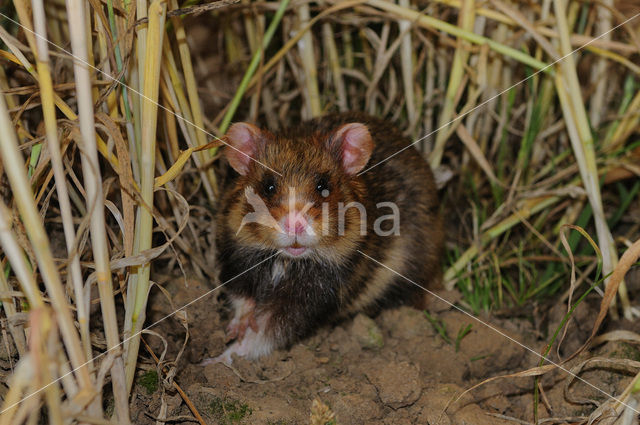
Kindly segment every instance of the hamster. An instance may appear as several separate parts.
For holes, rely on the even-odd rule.
[[[221,280],[228,292],[234,315],[227,329],[228,342],[234,340],[221,355],[202,363],[222,361],[231,363],[233,354],[254,359],[291,344],[309,335],[320,326],[360,312],[372,315],[386,307],[403,304],[424,308],[426,292],[396,273],[424,287],[433,287],[439,283],[443,233],[436,188],[430,167],[407,138],[386,121],[360,113],[330,114],[275,133],[247,123],[234,123],[225,135],[224,155],[231,169],[223,187],[218,216],[216,240]]]

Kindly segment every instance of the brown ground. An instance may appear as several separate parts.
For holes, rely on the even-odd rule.
[[[178,363],[175,380],[185,391],[208,424],[309,424],[312,401],[316,398],[329,406],[336,416],[337,424],[453,424],[494,425],[519,423],[496,416],[501,415],[531,422],[533,418],[533,377],[498,379],[479,387],[445,409],[460,393],[485,379],[528,369],[537,365],[539,358],[522,346],[466,315],[440,302],[434,302],[430,308],[431,315],[443,323],[452,342],[447,343],[422,312],[406,307],[384,312],[373,319],[361,315],[331,329],[322,329],[314,336],[295,345],[289,351],[279,351],[257,362],[236,359],[232,369],[220,364],[203,367],[196,364],[204,357],[218,355],[223,349],[224,329],[228,314],[219,290],[187,308],[190,337],[184,354]],[[559,303],[554,307],[527,312],[514,310],[508,313],[509,318],[481,317],[498,330],[536,351],[541,351],[567,308]],[[572,399],[586,400],[583,404],[569,402],[562,391],[568,375],[560,370],[545,375],[543,383],[548,404],[540,408],[540,416],[561,418],[587,416],[608,397],[582,382],[574,382],[568,390]],[[138,383],[133,396],[135,423],[152,423],[160,411],[162,398],[167,405],[167,416],[184,423],[190,412],[175,389],[169,386],[163,394],[162,387],[151,394]],[[595,296],[578,308],[562,348],[562,354],[567,355],[577,349],[588,334],[600,300]],[[612,369],[592,368],[579,376],[610,394],[621,394],[632,375]],[[190,280],[186,289],[182,278],[164,286],[173,296],[174,306],[182,306],[212,288],[211,284]],[[594,356],[640,359],[638,348],[623,342],[612,342],[584,353],[568,367]],[[174,358],[184,339],[184,328],[176,318],[170,318],[153,329],[165,337],[169,346],[167,359]],[[150,303],[149,324],[172,310],[164,297],[156,296]],[[157,355],[163,351],[159,338],[146,336]],[[471,331],[455,346],[456,334],[470,323]],[[620,329],[622,321],[611,326]],[[455,294],[443,293],[451,300]]]

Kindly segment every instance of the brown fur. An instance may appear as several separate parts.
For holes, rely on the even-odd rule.
[[[362,310],[372,315],[381,308],[402,303],[423,306],[425,297],[423,290],[360,254],[358,249],[421,286],[431,287],[439,282],[443,232],[438,210],[437,194],[432,174],[426,162],[413,147],[397,152],[409,145],[409,141],[387,122],[359,113],[346,113],[325,116],[275,134],[263,130],[254,158],[283,175],[279,177],[258,163],[251,161],[245,176],[232,172],[225,186],[218,222],[217,240],[222,282],[232,279],[225,285],[233,297],[246,297],[256,301],[256,315],[269,313],[267,331],[276,348],[285,346],[309,334],[321,324]],[[318,218],[317,227],[322,216],[321,203],[328,202],[330,206],[330,234],[321,237],[310,256],[298,258],[279,255],[235,278],[278,250],[273,238],[274,229],[254,223],[248,223],[236,237],[242,218],[253,209],[245,200],[244,189],[251,185],[257,192],[269,175],[277,182],[278,192],[270,197],[262,196],[272,216],[277,220],[288,212],[287,195],[289,187],[295,187],[296,194],[314,204],[307,212],[309,216]],[[367,168],[395,154],[392,158],[359,176],[345,174],[340,161],[340,154],[330,140],[340,126],[347,123],[364,123],[373,139],[374,147]],[[389,208],[375,208],[378,202],[394,202],[400,209],[400,236],[377,236],[373,230],[374,221],[382,215],[390,214]],[[360,236],[360,214],[354,209],[347,210],[345,232],[343,236],[337,235],[337,204],[352,201],[362,203],[367,209],[367,235]],[[314,190],[319,176],[327,176],[331,190],[328,198],[323,198]],[[274,267],[284,271],[283,278],[273,283]],[[322,227],[313,229],[321,235]]]

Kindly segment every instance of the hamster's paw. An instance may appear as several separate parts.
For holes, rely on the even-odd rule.
[[[205,366],[219,363],[223,363],[227,365],[231,365],[233,360],[231,356],[232,352],[231,353],[228,348],[227,350],[218,356],[206,358],[199,363],[199,366]]]
[[[247,329],[251,329],[255,332],[258,332],[258,327],[253,310],[239,317],[234,317],[232,321],[229,324],[226,329],[226,342],[230,342],[232,340],[242,340],[247,332]]]
[[[270,315],[264,314],[254,318],[255,326],[246,326],[243,337],[237,339],[220,355],[216,357],[203,360],[200,365],[204,366],[217,363],[224,363],[228,365],[232,364],[234,354],[238,356],[253,360],[271,353],[274,349],[276,345],[273,339],[267,331],[267,325]]]
[[[251,298],[246,298],[242,297],[233,299],[232,302],[234,309],[234,316],[226,329],[226,342],[233,340],[242,340],[248,328],[258,332],[258,326],[255,317],[255,301]]]
[[[205,366],[213,364],[222,363],[229,365],[231,365],[232,361],[233,360],[229,357],[225,357],[225,355],[224,355],[226,352],[216,357],[209,357],[202,360],[198,365],[201,366]]]

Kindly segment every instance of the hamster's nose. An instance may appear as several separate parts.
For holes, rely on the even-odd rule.
[[[285,233],[292,235],[298,235],[302,233],[306,230],[308,226],[308,222],[305,218],[303,214],[298,211],[291,211],[285,217],[283,225]]]

